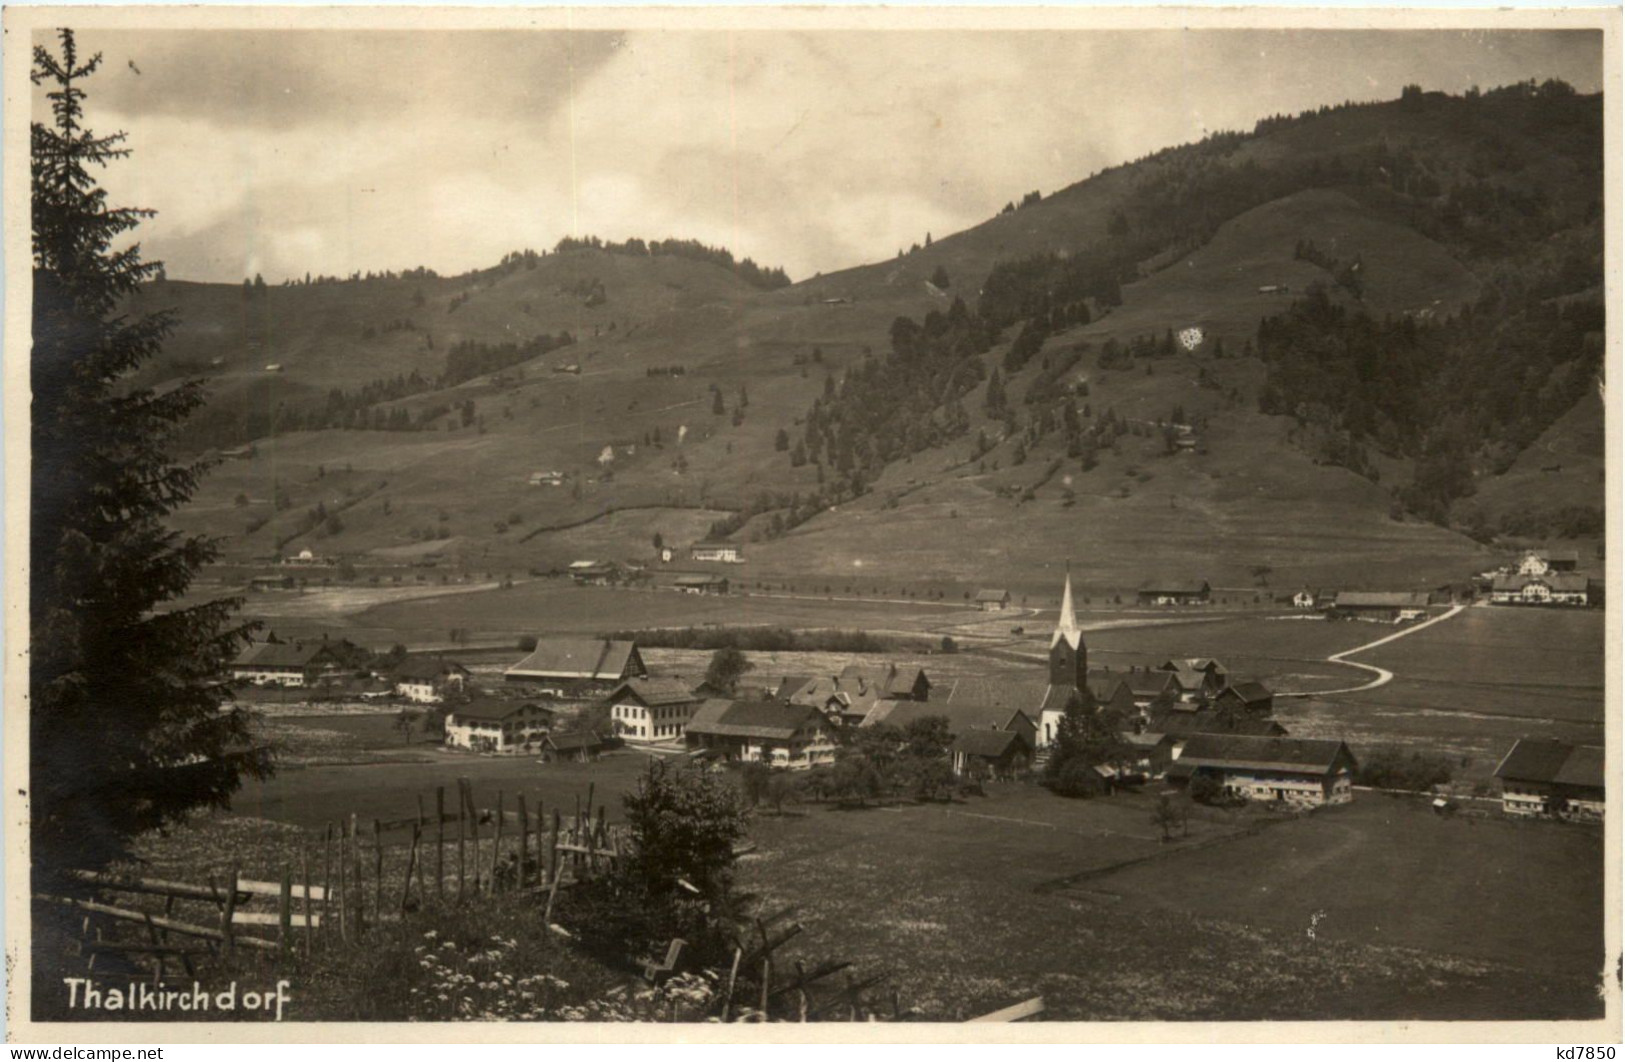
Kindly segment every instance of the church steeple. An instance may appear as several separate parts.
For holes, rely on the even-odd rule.
[[[1049,679],[1050,685],[1082,691],[1086,689],[1087,667],[1087,649],[1076,619],[1068,569],[1065,579],[1060,613],[1055,631],[1052,637],[1049,655]]]

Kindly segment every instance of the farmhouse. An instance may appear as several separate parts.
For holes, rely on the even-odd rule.
[[[945,719],[950,733],[957,736],[976,730],[1010,731],[1019,735],[1030,749],[1037,746],[1038,726],[1025,711],[1002,705],[938,702],[897,701],[892,703],[891,709],[883,714],[873,713],[865,725],[881,723],[901,729],[920,719],[938,717]]]
[[[540,751],[549,758],[586,763],[599,754],[608,746],[608,742],[600,735],[593,731],[579,731],[568,733],[549,733],[540,742]]]
[[[1004,611],[1010,607],[1012,599],[1010,592],[1004,589],[982,589],[975,595],[974,602],[980,610],[990,612]]]
[[[958,735],[950,748],[951,766],[955,776],[971,775],[975,776],[990,775],[996,778],[1006,778],[1027,766],[1031,761],[1033,748],[1020,732],[1007,730],[968,730]]]
[[[1586,576],[1578,573],[1553,571],[1543,574],[1528,575],[1522,574],[1497,576],[1491,584],[1490,599],[1493,605],[1560,605],[1584,607],[1590,603],[1590,584]]]
[[[632,742],[674,741],[682,738],[690,716],[701,699],[683,681],[673,678],[634,678],[617,686],[605,699],[617,735]]]
[[[409,657],[393,670],[390,676],[396,694],[416,703],[438,703],[450,689],[462,689],[470,674],[469,669],[454,661],[447,661],[442,657]]]
[[[1517,741],[1498,766],[1494,775],[1501,780],[1504,812],[1509,815],[1527,817],[1548,815],[1576,821],[1601,821],[1605,809],[1604,748],[1597,746],[1578,746],[1551,739],[1524,738]]]
[[[1211,587],[1207,581],[1159,581],[1145,584],[1138,590],[1138,602],[1142,605],[1165,606],[1198,605],[1210,603],[1211,597]]]
[[[1157,670],[1173,674],[1178,682],[1181,699],[1186,701],[1210,698],[1226,685],[1228,673],[1217,660],[1202,658],[1187,658],[1164,662]]]
[[[1247,681],[1226,686],[1214,699],[1215,710],[1230,709],[1247,715],[1268,716],[1273,712],[1273,692],[1257,681]]]
[[[691,547],[690,554],[692,560],[705,562],[744,563],[743,547],[729,543],[701,542]]]
[[[1183,699],[1183,688],[1176,673],[1158,669],[1136,669],[1122,674],[1121,682],[1128,688],[1128,701],[1132,703],[1133,707],[1143,713],[1167,706]]]
[[[1528,576],[1542,576],[1555,572],[1575,572],[1578,567],[1578,552],[1574,550],[1553,551],[1543,550],[1531,550],[1525,552],[1518,562],[1517,574]]]
[[[623,640],[572,638],[553,638],[538,641],[535,650],[503,673],[506,681],[539,686],[544,694],[556,697],[573,698],[604,695],[628,679],[647,676],[648,672],[634,642]]]
[[[1342,591],[1337,594],[1333,608],[1337,613],[1354,618],[1390,622],[1395,622],[1425,614],[1428,604],[1427,593],[1407,592],[1382,592]]]
[[[343,669],[343,660],[335,645],[322,641],[305,643],[268,642],[250,646],[229,666],[232,679],[257,685],[276,685],[290,687],[305,687],[313,684],[323,677],[337,673]]]
[[[685,575],[677,577],[674,583],[677,589],[685,593],[726,595],[729,591],[729,581],[726,577],[706,575]]]
[[[569,573],[573,581],[578,585],[596,585],[601,586],[610,585],[618,579],[618,568],[611,562],[603,562],[592,560],[573,561],[569,567]]]
[[[1316,605],[1316,595],[1312,590],[1305,588],[1299,590],[1292,598],[1293,607],[1306,610],[1314,609]]]
[[[453,708],[445,717],[445,741],[447,745],[481,752],[508,753],[531,751],[551,732],[556,720],[556,710],[533,701],[507,699],[481,694]]]
[[[777,698],[794,705],[812,707],[822,712],[834,723],[861,724],[880,701],[923,701],[929,698],[932,683],[919,667],[901,668],[893,662],[878,666],[850,664],[837,675],[828,677],[814,676],[783,695],[784,683]]]
[[[819,711],[806,706],[777,704],[770,701],[734,701],[714,699],[703,702],[693,714],[686,727],[686,741],[690,749],[719,751],[729,759],[747,762],[762,762],[774,768],[803,769],[835,762],[835,746],[831,726]]]
[[[1352,779],[1357,763],[1343,741],[1218,734],[1191,735],[1168,772],[1171,780],[1188,782],[1200,776],[1212,777],[1230,795],[1253,801],[1269,801],[1311,807],[1352,801]]]

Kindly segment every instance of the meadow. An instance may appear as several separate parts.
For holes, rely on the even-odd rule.
[[[811,806],[785,817],[759,816],[752,831],[762,848],[741,863],[741,882],[776,903],[796,904],[808,956],[835,955],[892,972],[906,1002],[929,1018],[952,1020],[1043,994],[1047,1018],[1078,1020],[1504,1019],[1596,1016],[1602,916],[1600,831],[1431,815],[1425,804],[1360,794],[1353,805],[1295,820],[1252,809],[1228,819],[1193,821],[1190,837],[1161,845],[1150,823],[1150,795],[1068,802],[1033,787],[1009,784],[968,805],[841,811]]]

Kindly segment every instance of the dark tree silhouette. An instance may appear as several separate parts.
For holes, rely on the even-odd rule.
[[[191,496],[206,466],[173,462],[164,451],[171,434],[204,400],[198,380],[161,393],[128,385],[129,375],[157,353],[176,321],[168,310],[132,317],[120,305],[160,268],[141,260],[139,245],[115,251],[112,244],[152,212],[110,206],[90,171],[128,155],[122,132],[102,137],[83,127],[83,82],[100,66],[100,55],[81,62],[71,30],[61,30],[60,55],[35,47],[31,79],[47,88],[52,120],[31,125],[33,287],[32,380],[33,385],[30,646],[31,835],[37,876],[69,866],[99,866],[123,854],[134,835],[171,823],[196,807],[225,807],[244,776],[265,777],[271,766],[268,751],[254,746],[244,713],[221,710],[223,690],[218,678],[249,632],[233,620],[238,599],[177,606],[199,568],[216,555],[211,540],[177,535],[163,521]]]

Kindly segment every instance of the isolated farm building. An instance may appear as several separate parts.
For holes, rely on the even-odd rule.
[[[613,562],[590,561],[575,561],[569,567],[569,574],[577,585],[609,586],[618,580],[619,570]]]
[[[557,710],[532,700],[507,698],[481,693],[450,709],[445,718],[445,743],[450,746],[484,752],[507,753],[535,750],[555,726]]]
[[[504,672],[506,681],[538,686],[545,695],[564,698],[603,696],[628,679],[648,676],[648,671],[634,642],[627,640],[572,638],[539,639],[535,650]]]
[[[534,486],[543,486],[558,487],[563,485],[566,480],[565,473],[551,470],[533,472],[529,478],[529,485]]]
[[[679,591],[692,594],[706,594],[725,595],[729,593],[729,581],[726,577],[706,575],[684,575],[676,578],[674,585]]]
[[[1037,747],[1038,725],[1025,711],[1005,705],[983,703],[938,701],[931,702],[897,701],[888,713],[872,718],[873,722],[904,729],[917,720],[934,717],[946,719],[949,733],[957,736],[976,730],[992,730],[1007,731],[1019,734],[1030,749]]]
[[[1257,681],[1246,681],[1226,686],[1216,695],[1213,702],[1216,710],[1231,709],[1250,715],[1267,716],[1273,712],[1273,692]]]
[[[1208,604],[1211,599],[1211,587],[1207,581],[1159,581],[1145,584],[1138,590],[1138,601],[1140,605],[1171,606]]]
[[[1576,573],[1552,572],[1538,575],[1498,575],[1491,584],[1490,597],[1492,604],[1507,605],[1562,605],[1583,607],[1590,604],[1590,583],[1585,575]]]
[[[469,670],[459,663],[439,657],[418,656],[407,658],[389,674],[396,694],[416,703],[438,703],[450,689],[462,689],[470,674]]]
[[[289,687],[305,687],[313,685],[325,676],[336,674],[344,668],[344,659],[337,646],[322,641],[314,642],[267,642],[250,646],[230,664],[230,675],[233,680],[262,685],[277,685]]]
[[[703,562],[744,563],[744,554],[741,546],[730,543],[701,542],[691,547],[690,554],[692,560]]]
[[[1522,817],[1549,815],[1573,820],[1601,821],[1605,807],[1604,749],[1599,746],[1574,745],[1551,739],[1524,738],[1517,741],[1498,766],[1494,775],[1501,781],[1504,813]]]
[[[1228,794],[1248,800],[1277,802],[1306,807],[1346,803],[1352,800],[1352,778],[1358,763],[1343,741],[1216,734],[1191,735],[1167,773],[1172,781],[1188,781],[1203,774],[1214,778]]]
[[[296,584],[295,579],[292,575],[281,574],[279,575],[261,575],[252,577],[249,581],[249,589],[256,591],[279,590],[293,590]]]
[[[1316,606],[1317,600],[1315,592],[1309,589],[1301,589],[1293,596],[1292,603],[1295,608],[1307,610],[1313,610]]]
[[[1343,591],[1338,593],[1334,607],[1336,612],[1355,618],[1383,621],[1396,621],[1425,614],[1428,604],[1428,594],[1415,592],[1387,592]]]
[[[1524,553],[1518,562],[1517,571],[1518,575],[1540,576],[1555,572],[1573,572],[1577,570],[1579,561],[1578,552],[1574,550],[1551,551],[1547,550],[1529,550]]]
[[[974,602],[980,610],[992,612],[1002,611],[1010,607],[1012,599],[1010,592],[1004,589],[982,589],[975,595]]]
[[[588,762],[607,748],[609,743],[602,735],[590,730],[564,733],[549,733],[541,741],[540,750],[550,758],[569,761]]]
[[[633,678],[617,686],[605,699],[617,735],[631,742],[675,741],[681,739],[691,714],[702,699],[684,681],[674,678]]]
[[[832,728],[822,713],[810,707],[763,701],[736,701],[713,699],[703,702],[693,714],[686,728],[686,743],[691,750],[718,750],[729,760],[765,763],[774,768],[803,769],[835,762],[835,746]]]
[[[1033,750],[1031,745],[1018,730],[967,730],[957,735],[950,747],[951,767],[956,776],[989,774],[997,778],[1006,778],[1030,765]]]

